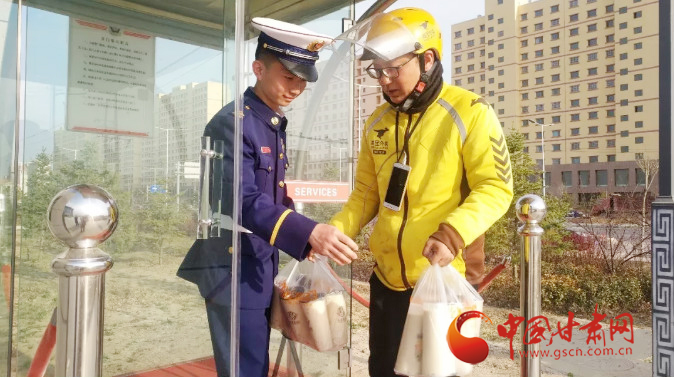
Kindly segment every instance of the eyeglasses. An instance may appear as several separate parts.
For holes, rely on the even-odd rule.
[[[413,55],[409,60],[396,67],[392,67],[376,68],[371,63],[366,69],[366,71],[371,78],[376,79],[380,79],[382,75],[390,79],[398,78],[399,74],[399,70],[405,65],[416,58],[418,55]]]

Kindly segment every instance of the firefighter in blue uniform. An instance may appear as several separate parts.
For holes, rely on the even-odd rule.
[[[296,25],[265,18],[254,18],[252,22],[254,27],[261,31],[252,67],[256,78],[255,86],[247,89],[243,96],[243,132],[241,182],[242,216],[239,328],[239,376],[267,376],[269,364],[270,310],[273,288],[273,279],[278,272],[279,248],[299,261],[314,253],[330,257],[340,265],[350,263],[356,256],[357,245],[349,238],[332,226],[315,222],[294,211],[292,200],[288,195],[284,180],[289,165],[286,149],[286,135],[287,121],[281,110],[304,91],[307,82],[315,82],[318,76],[315,66],[319,49],[332,40]],[[225,144],[221,219],[222,237],[197,240],[188,252],[177,275],[196,284],[205,300],[217,371],[221,377],[230,373],[229,361],[231,298],[232,204],[234,181],[233,171],[234,121],[235,113],[234,104],[230,103],[218,112],[206,126],[204,136],[210,136],[212,140],[224,140]]]

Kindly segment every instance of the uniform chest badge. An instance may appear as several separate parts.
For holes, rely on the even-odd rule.
[[[267,154],[271,153],[271,148],[266,146],[262,146],[260,147],[261,153]]]
[[[276,126],[277,125],[279,124],[279,118],[277,117],[272,117],[271,120],[272,125]]]

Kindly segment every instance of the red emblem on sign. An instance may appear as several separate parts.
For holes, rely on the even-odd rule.
[[[266,146],[261,146],[261,152],[264,153],[271,153],[271,148]]]

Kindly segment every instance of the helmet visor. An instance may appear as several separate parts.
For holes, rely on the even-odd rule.
[[[361,60],[367,60],[380,59],[385,61],[389,61],[411,52],[416,51],[419,47],[414,34],[398,19],[387,14],[379,14],[366,19],[358,23],[346,32],[336,38],[352,42],[355,47],[355,56]]]

